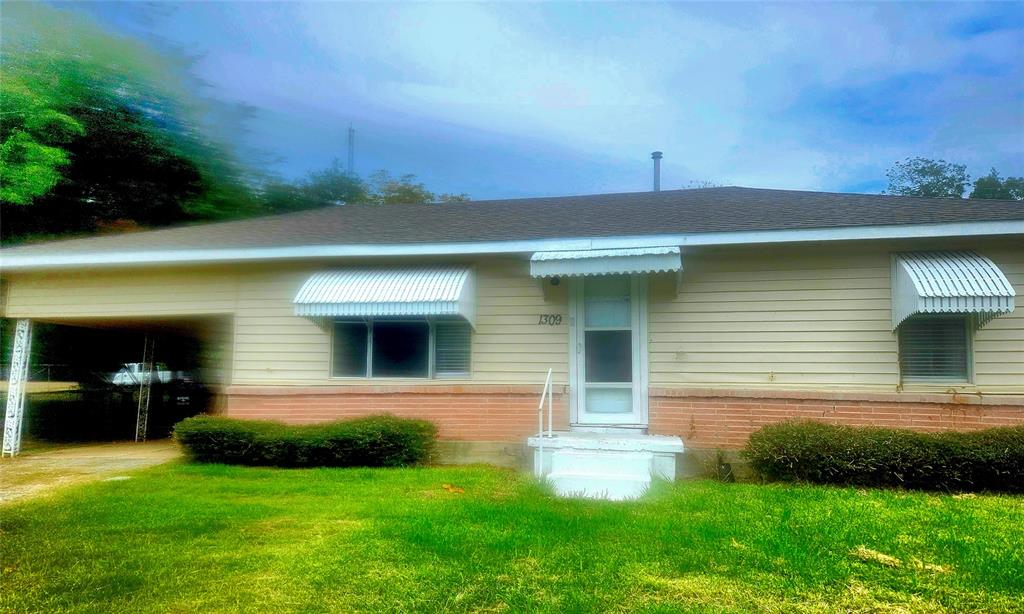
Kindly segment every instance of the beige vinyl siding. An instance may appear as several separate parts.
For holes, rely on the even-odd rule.
[[[99,270],[27,274],[5,277],[5,317],[18,318],[24,317],[60,323],[106,326],[136,326],[149,322],[174,319],[174,325],[202,340],[203,350],[200,362],[205,377],[215,384],[229,384],[233,335],[233,317],[237,303],[237,272],[229,268],[149,268],[142,270]]]
[[[973,341],[975,382],[979,389],[986,392],[997,392],[1002,391],[1024,393],[1024,245],[1022,240],[1017,246],[995,247],[978,251],[991,258],[1006,275],[1016,291],[1016,308],[1013,314],[996,318],[975,333]]]
[[[542,384],[547,368],[554,367],[561,382],[566,380],[568,318],[558,327],[537,325],[540,313],[566,313],[564,293],[552,303],[546,303],[540,284],[528,276],[528,263],[521,260],[487,260],[476,264],[478,292],[477,326],[472,337],[472,369],[468,379],[398,379],[330,378],[330,329],[307,319],[295,317],[292,299],[305,279],[316,270],[308,267],[276,267],[250,271],[240,275],[239,307],[235,331],[234,384],[356,385],[374,382],[431,384],[476,383],[514,384]]]
[[[988,393],[1024,393],[1024,250],[1019,239],[966,239],[959,241],[875,242],[789,246],[695,248],[685,250],[682,286],[677,296],[672,275],[656,275],[651,284],[649,338],[650,384],[655,387],[713,387],[895,390],[900,387],[896,337],[890,329],[890,252],[903,249],[973,249],[995,260],[1019,292],[1016,313],[995,319],[973,336],[975,386],[963,388]],[[347,385],[367,383],[365,379],[330,379],[330,332],[315,322],[294,315],[292,299],[307,276],[331,266],[319,262],[208,267],[144,267],[132,270],[94,269],[75,272],[27,273],[5,276],[6,317],[73,321],[101,318],[109,320],[234,314],[233,326],[225,325],[222,332],[231,337],[231,351],[220,349],[233,383],[251,385]],[[565,284],[545,287],[529,276],[526,258],[482,258],[477,261],[478,317],[472,340],[472,374],[465,380],[372,380],[383,383],[541,384],[549,366],[555,369],[557,383],[567,382],[569,317]],[[562,314],[560,326],[538,325],[541,314]]]
[[[224,370],[235,384],[353,385],[367,383],[366,379],[331,379],[330,374],[330,332],[320,324],[294,315],[293,299],[301,284],[313,273],[326,267],[314,264],[271,264],[210,268],[153,268],[22,274],[6,279],[5,317],[74,322],[101,318],[113,325],[118,321],[234,313],[233,351],[216,350],[228,362]],[[528,262],[521,259],[492,259],[477,263],[478,305],[477,327],[472,338],[472,370],[469,379],[407,380],[390,379],[373,381],[450,384],[455,383],[542,384],[548,367],[555,368],[557,381],[566,383],[568,318],[564,287],[550,289],[547,302],[539,282],[528,276]],[[548,313],[564,315],[560,326],[538,326],[539,315]]]
[[[710,249],[687,252],[680,294],[673,298],[674,286],[662,283],[657,288],[663,297],[653,296],[650,308],[650,379],[653,386],[713,386],[801,388],[895,388],[899,380],[896,342],[889,328],[889,258],[886,252],[853,255],[830,249],[814,255],[810,250],[783,250]]]
[[[560,383],[568,383],[568,296],[563,285],[549,289],[547,298],[539,281],[529,277],[529,264],[524,260],[495,260],[478,265],[478,301],[477,331],[473,338],[473,380],[507,383],[525,383],[542,385],[548,368],[553,368],[555,380]],[[542,325],[538,323],[542,314],[562,314],[562,322],[559,326]]]
[[[321,383],[328,381],[330,360],[329,331],[311,320],[295,316],[292,300],[304,281],[317,269],[299,266],[268,265],[256,268],[247,267],[239,273],[239,308],[236,316],[232,376],[233,384]]]
[[[990,257],[1003,269],[1022,296],[1024,249],[1002,239],[962,245],[917,242],[785,247],[780,246],[694,249],[686,252],[681,289],[677,297],[674,283],[666,276],[654,280],[650,308],[650,380],[653,387],[682,387],[803,388],[849,390],[899,390],[898,343],[891,329],[890,296],[890,252],[899,249],[973,248]],[[985,392],[1024,393],[1024,308],[1019,307],[1013,315],[996,319],[976,334],[974,348],[976,387],[964,387]]]
[[[237,289],[237,274],[229,268],[144,268],[133,270],[114,270],[100,269],[23,274],[5,277],[5,316],[10,318],[29,317],[37,319],[178,316],[232,313],[236,309]]]

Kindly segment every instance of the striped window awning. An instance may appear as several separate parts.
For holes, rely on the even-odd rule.
[[[537,278],[645,273],[682,271],[682,261],[679,247],[649,247],[642,248],[607,249],[535,252],[531,259],[531,276]]]
[[[976,316],[976,325],[980,327],[996,316],[1014,312],[1015,291],[1003,272],[988,258],[969,251],[933,251],[894,254],[892,258],[892,325],[894,330],[906,319],[916,314],[968,314]]]
[[[476,305],[474,271],[467,267],[369,267],[340,269],[315,273],[301,287],[294,299],[296,315],[307,317],[340,317],[379,318],[446,316],[462,317],[475,327]]]

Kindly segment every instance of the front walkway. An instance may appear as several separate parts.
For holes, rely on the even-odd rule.
[[[28,453],[12,458],[5,458],[0,461],[0,505],[31,497],[40,496],[70,485],[105,479],[120,479],[127,472],[167,462],[180,457],[180,449],[170,439],[139,444],[130,442],[76,445],[50,450]]]

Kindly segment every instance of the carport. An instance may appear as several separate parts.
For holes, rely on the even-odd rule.
[[[233,317],[222,314],[149,317],[49,317],[17,320],[13,326],[2,453],[13,456],[19,452],[26,429],[26,416],[31,415],[33,428],[40,432],[76,441],[143,440],[168,436],[174,421],[215,408],[218,396],[228,379]],[[77,385],[56,395],[33,394],[29,389],[35,364],[60,362],[63,377],[75,380]]]

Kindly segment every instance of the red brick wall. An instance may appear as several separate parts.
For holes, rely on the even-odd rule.
[[[840,424],[885,426],[929,430],[967,430],[1024,423],[1024,398],[960,397],[946,395],[800,392],[792,391],[746,391],[651,389],[649,413],[651,434],[678,435],[694,449],[736,449],[742,447],[751,432],[762,426],[787,419],[804,418]],[[438,426],[440,439],[458,441],[522,442],[537,431],[537,406],[541,389],[531,386],[379,385],[342,387],[229,387],[223,412],[232,417],[274,420],[297,424],[328,421],[382,413],[430,420]],[[556,387],[554,428],[563,430],[568,427],[565,387]]]
[[[975,398],[939,402],[927,400],[924,395],[906,395],[904,401],[896,395],[864,395],[834,394],[832,399],[821,393],[790,393],[786,395],[775,393],[758,396],[690,396],[675,394],[664,397],[653,391],[650,401],[650,433],[681,436],[687,446],[704,449],[714,448],[735,449],[743,446],[751,432],[765,425],[788,419],[811,419],[835,424],[895,427],[924,431],[965,430],[1024,424],[1024,401],[1019,397],[1005,399],[1014,404],[1002,404],[989,398],[983,404]]]
[[[265,388],[235,387],[229,389],[224,414],[232,417],[281,421],[294,424],[315,423],[385,413],[403,417],[428,419],[439,428],[439,438],[445,440],[522,442],[537,431],[537,409],[541,389],[530,386],[360,386],[356,387],[293,388],[281,387]],[[554,424],[556,429],[566,429],[568,422],[563,391],[558,391],[554,398]]]

